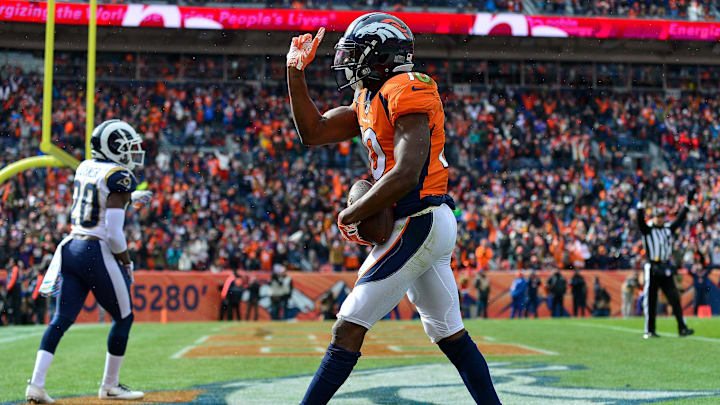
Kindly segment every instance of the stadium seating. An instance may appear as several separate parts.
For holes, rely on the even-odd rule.
[[[712,84],[717,72],[699,72],[697,66],[667,67],[672,73],[659,87],[645,76],[654,66],[600,65],[588,75],[582,64],[506,63],[481,61],[427,62],[420,65],[441,84],[447,117],[447,157],[453,164],[450,186],[457,203],[460,229],[456,266],[476,267],[475,250],[487,238],[494,258],[478,263],[494,269],[554,267],[605,268],[638,267],[633,255],[642,248],[633,219],[637,183],[650,180],[658,185],[657,199],[678,208],[688,184],[697,183],[704,198],[700,215],[715,216],[718,187],[717,163],[720,152],[719,95],[680,90],[666,98],[661,86],[675,86],[689,90]],[[334,218],[353,179],[367,174],[362,145],[352,143],[313,149],[303,148],[296,138],[285,95],[283,62],[279,58],[241,57],[226,62],[213,57],[139,57],[134,55],[100,54],[96,120],[119,117],[133,124],[144,134],[149,166],[138,174],[156,194],[152,206],[132,215],[128,230],[132,253],[139,269],[213,269],[223,268],[270,269],[279,262],[308,272],[328,267],[331,254],[344,257],[344,268],[358,267],[359,246],[340,245]],[[25,173],[0,189],[0,213],[5,220],[0,227],[0,269],[21,260],[27,268],[44,265],[57,241],[69,226],[64,207],[69,206],[68,169],[43,169]],[[14,65],[0,69],[0,146],[7,152],[0,156],[0,166],[35,153],[40,137],[41,77]],[[71,78],[83,70],[72,54],[58,54],[52,134],[56,143],[81,157],[84,137],[84,98],[82,85]],[[718,234],[717,224],[697,238],[696,229],[704,226],[695,215],[683,236],[680,252],[711,251]],[[348,98],[323,81],[322,62],[308,71],[316,99],[321,110]],[[642,174],[643,161],[654,157],[667,166],[669,170]],[[467,82],[476,90],[465,96],[447,83]],[[631,83],[633,91],[615,91],[619,84]],[[524,68],[521,80],[511,72]]]

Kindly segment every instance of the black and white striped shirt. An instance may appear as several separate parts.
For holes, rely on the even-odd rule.
[[[656,226],[652,223],[645,222],[644,208],[639,208],[637,216],[640,230],[643,236],[644,245],[648,261],[655,262],[666,262],[670,260],[673,242],[674,232],[683,224],[688,211],[687,205],[681,209],[675,220],[668,224],[667,223],[662,226]]]

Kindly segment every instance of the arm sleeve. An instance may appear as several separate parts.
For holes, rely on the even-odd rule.
[[[678,229],[678,228],[684,224],[687,214],[689,210],[687,206],[684,206],[674,221],[670,224],[670,228],[673,232]]]
[[[134,175],[129,170],[119,167],[110,171],[106,177],[106,184],[111,193],[130,193],[136,190],[137,186],[137,181]]]
[[[389,123],[394,127],[397,119],[404,115],[418,113],[423,113],[427,114],[430,121],[435,111],[442,110],[442,106],[440,98],[436,88],[432,82],[427,83],[419,80],[413,80],[391,90],[386,96]]]
[[[640,230],[643,235],[650,233],[650,228],[647,224],[645,218],[645,210],[644,205],[642,206],[638,206],[637,211],[637,219],[639,227]]]
[[[125,211],[120,208],[110,208],[106,210],[105,223],[108,236],[108,243],[113,253],[116,254],[121,253],[127,250],[127,244],[123,230],[125,215]]]

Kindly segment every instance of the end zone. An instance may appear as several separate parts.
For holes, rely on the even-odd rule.
[[[323,352],[331,337],[326,327],[303,324],[270,323],[234,325],[219,329],[216,334],[204,336],[193,344],[184,348],[171,356],[173,358],[222,358],[245,357],[314,357]],[[443,356],[442,352],[432,344],[422,330],[413,325],[386,323],[382,323],[368,333],[362,351],[364,357],[400,357]],[[493,338],[481,337],[476,339],[479,350],[487,355],[556,355],[557,353],[525,345],[499,341]]]

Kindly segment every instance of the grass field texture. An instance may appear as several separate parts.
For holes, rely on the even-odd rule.
[[[689,324],[696,329],[696,336],[678,339],[674,319],[659,318],[658,328],[663,337],[647,341],[642,339],[642,319],[567,319],[496,320],[466,320],[467,328],[487,357],[501,399],[505,404],[607,403],[720,404],[720,319],[689,319]],[[136,389],[172,392],[148,394],[148,401],[208,403],[297,403],[319,362],[329,337],[331,322],[273,323],[136,323],[133,327],[120,381]],[[345,404],[425,404],[470,403],[459,376],[438,349],[424,337],[421,324],[415,321],[385,321],[369,332],[363,354],[353,374],[332,403]],[[63,403],[75,403],[73,397],[90,396],[96,393],[103,371],[108,324],[79,324],[67,332],[58,349],[47,379],[47,391],[54,397],[65,398]],[[35,356],[44,326],[0,327],[0,402],[14,402],[23,400],[26,381],[31,375]],[[428,382],[413,381],[428,375]]]

